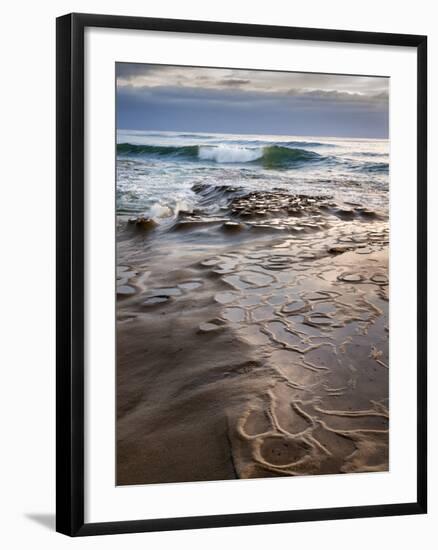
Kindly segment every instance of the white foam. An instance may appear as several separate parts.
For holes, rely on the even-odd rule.
[[[150,207],[149,212],[149,217],[153,219],[157,219],[170,217],[173,216],[173,211],[170,207],[163,205],[160,203],[155,203]]]
[[[193,212],[193,206],[189,200],[181,199],[175,199],[170,205],[166,205],[161,202],[154,203],[144,215],[152,219],[157,222],[171,218],[175,218],[182,209],[182,211]]]
[[[234,146],[223,144],[224,145],[214,146],[200,147],[198,155],[200,159],[207,160],[212,160],[218,163],[235,163],[250,162],[258,159],[263,156],[263,148],[249,148],[238,146]]]
[[[181,211],[192,212],[193,210],[193,205],[189,200],[183,199],[177,199],[175,205],[174,210],[174,214],[177,215]]]

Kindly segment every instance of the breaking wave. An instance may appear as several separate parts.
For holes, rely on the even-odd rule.
[[[260,147],[248,147],[224,144],[215,146],[203,145],[176,146],[136,145],[128,143],[117,144],[117,153],[121,156],[148,157],[167,157],[171,159],[182,159],[192,161],[210,161],[221,164],[232,163],[258,163],[268,168],[278,168],[291,166],[298,164],[323,161],[327,158],[317,153],[303,149],[276,145]]]

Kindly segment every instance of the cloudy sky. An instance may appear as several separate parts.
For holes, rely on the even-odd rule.
[[[195,132],[296,135],[313,136],[381,138],[388,138],[388,109],[389,79],[381,77],[370,77],[226,69],[220,69],[123,63],[116,63],[117,87],[117,125],[119,129]]]

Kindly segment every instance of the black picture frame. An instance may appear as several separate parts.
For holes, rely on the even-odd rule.
[[[424,514],[427,510],[427,302],[427,188],[427,36],[243,24],[72,13],[57,19],[57,101],[56,105],[57,127],[56,175],[57,179],[57,357],[56,455],[57,467],[56,530],[70,536],[78,536],[265,524],[415,514]],[[415,502],[407,503],[286,511],[93,523],[84,523],[84,40],[85,27],[97,27],[253,37],[411,47],[417,52],[417,250],[417,383],[417,497]]]

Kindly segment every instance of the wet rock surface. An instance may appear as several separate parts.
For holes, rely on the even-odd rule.
[[[118,437],[119,445],[118,482],[122,484],[163,482],[160,471],[167,468],[166,481],[178,481],[380,471],[388,470],[389,397],[388,253],[389,231],[386,219],[359,205],[339,205],[330,198],[258,192],[235,197],[236,190],[198,187],[208,205],[214,196],[226,209],[207,217],[206,212],[184,213],[174,223],[204,223],[206,219],[212,236],[217,227],[224,240],[219,243],[167,240],[119,241],[118,301]],[[177,448],[178,460],[173,460],[165,450]],[[251,232],[253,239],[234,240],[244,232]],[[282,229],[268,236],[263,231],[277,226]],[[134,289],[124,294],[123,287]]]
[[[128,225],[144,230],[146,234],[152,229],[160,228],[164,231],[204,232],[209,231],[249,238],[268,232],[286,232],[298,235],[327,229],[338,221],[367,221],[384,219],[386,215],[356,203],[340,203],[329,196],[321,195],[314,196],[289,193],[283,190],[245,192],[241,189],[219,185],[193,184],[192,189],[199,199],[199,205],[192,210],[179,210],[176,217],[161,224],[157,220],[142,216],[128,219]]]

